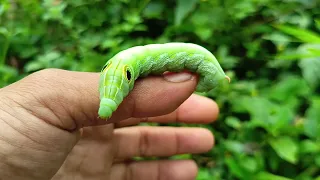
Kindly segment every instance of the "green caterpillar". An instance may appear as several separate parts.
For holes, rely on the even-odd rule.
[[[179,72],[186,69],[192,72],[199,74],[199,81],[196,88],[196,92],[203,92],[211,90],[227,79],[230,83],[230,78],[226,75],[213,54],[206,49],[198,45],[190,43],[182,43],[174,42],[176,43],[156,44],[151,44],[143,46],[136,46],[120,52],[113,57],[106,63],[102,69],[99,82],[100,104],[98,114],[100,118],[110,118],[112,114],[123,100],[133,88],[135,80],[139,77],[144,77],[150,74],[158,75],[167,71],[174,72]]]

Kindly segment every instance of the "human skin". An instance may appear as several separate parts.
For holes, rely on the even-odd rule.
[[[74,72],[54,69],[47,69],[32,74],[23,79],[4,88],[0,89],[0,179],[74,179],[141,180],[157,180],[161,179],[180,180],[195,179],[197,172],[197,165],[191,160],[170,160],[132,161],[132,157],[166,157],[179,154],[190,153],[202,153],[211,149],[215,143],[212,133],[208,130],[203,128],[136,126],[139,122],[152,122],[165,123],[174,122],[203,124],[210,123],[216,119],[219,111],[215,102],[207,98],[193,94],[197,83],[197,76],[188,73],[168,74],[164,77],[148,77],[137,81],[135,87],[111,118],[107,121],[98,118],[99,98],[98,87],[99,73]]]

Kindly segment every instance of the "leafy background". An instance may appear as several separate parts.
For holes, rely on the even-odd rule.
[[[35,71],[46,68],[59,68],[78,71],[99,71],[106,60],[121,50],[138,45],[176,41],[190,42],[200,44],[214,53],[227,73],[232,78],[232,82],[207,95],[217,101],[222,111],[218,122],[203,126],[215,132],[216,146],[209,153],[194,155],[180,155],[171,158],[185,159],[193,158],[200,166],[197,180],[258,179],[266,179],[283,180],[292,179],[303,180],[320,179],[320,51],[320,3],[316,0],[181,0],[174,1],[166,0],[88,0],[0,0],[0,87],[6,86]]]

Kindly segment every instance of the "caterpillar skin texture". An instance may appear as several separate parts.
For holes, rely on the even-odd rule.
[[[199,81],[196,88],[196,92],[205,92],[213,89],[227,79],[230,83],[230,78],[226,76],[223,70],[213,54],[206,49],[198,45],[190,43],[180,43],[155,44],[151,44],[143,46],[136,46],[120,52],[113,57],[106,63],[102,69],[99,82],[100,101],[100,105],[98,113],[99,117],[104,119],[111,117],[112,114],[118,107],[123,100],[133,88],[135,80],[139,77],[144,77],[150,74],[157,75],[162,74],[167,71],[174,72],[179,72],[186,69],[199,75]]]

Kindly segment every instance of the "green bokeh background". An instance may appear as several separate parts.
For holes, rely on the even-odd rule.
[[[205,47],[215,55],[232,80],[232,84],[223,86],[207,95],[218,103],[222,111],[217,122],[201,126],[212,130],[216,138],[216,146],[209,153],[194,155],[180,155],[171,158],[180,159],[194,159],[200,167],[197,180],[224,180],[235,179],[248,180],[252,179],[275,180],[297,179],[302,180],[320,179],[320,2],[316,0],[166,0],[88,0],[0,0],[0,88],[10,84],[35,71],[46,68],[58,68],[77,71],[99,71],[105,62],[119,51],[133,46],[154,43],[162,43],[175,41],[196,43]],[[189,126],[178,124],[169,124],[173,126]]]

